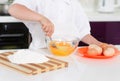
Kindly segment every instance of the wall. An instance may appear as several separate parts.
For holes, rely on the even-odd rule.
[[[83,7],[86,11],[94,11],[96,9],[97,5],[97,0],[80,0],[80,2]]]

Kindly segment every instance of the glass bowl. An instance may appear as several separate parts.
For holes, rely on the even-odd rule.
[[[74,37],[69,37],[71,36],[67,37],[56,37],[48,40],[50,41],[47,41],[47,47],[52,54],[58,56],[67,56],[73,53],[78,46],[78,41],[79,43],[78,38]]]

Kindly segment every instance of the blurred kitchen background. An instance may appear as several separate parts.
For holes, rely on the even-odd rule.
[[[104,12],[114,12],[120,9],[120,0],[80,0],[81,3],[83,7],[86,11],[93,11]],[[101,9],[102,9],[102,10],[101,11]],[[112,11],[110,11],[110,10],[111,10]]]
[[[120,12],[120,0],[80,0],[81,5],[82,5],[84,10],[88,17],[91,27],[91,34],[96,38],[101,41],[108,43],[114,44],[116,45],[120,45]],[[10,16],[7,11],[9,7],[9,5],[14,1],[12,0],[0,0],[0,49],[13,49],[28,48],[29,45],[31,40],[29,32],[25,25],[18,20]],[[85,44],[80,42],[79,46],[80,45],[85,45]]]

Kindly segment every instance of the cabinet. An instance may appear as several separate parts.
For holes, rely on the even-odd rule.
[[[90,22],[91,28],[91,33],[94,37],[100,41],[112,44],[116,45],[120,45],[120,22]],[[87,45],[85,44],[80,42],[79,46],[80,45]]]

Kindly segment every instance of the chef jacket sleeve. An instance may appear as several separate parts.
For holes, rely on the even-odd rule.
[[[36,2],[37,4],[36,0],[13,0],[15,1],[11,4],[20,4],[32,10],[35,10],[36,8],[36,4],[37,6]]]
[[[81,8],[81,4],[78,4],[78,6],[76,6],[75,11],[75,23],[77,27],[79,34],[79,38],[80,40],[85,36],[88,34],[90,34],[90,25],[87,17],[82,7]]]

